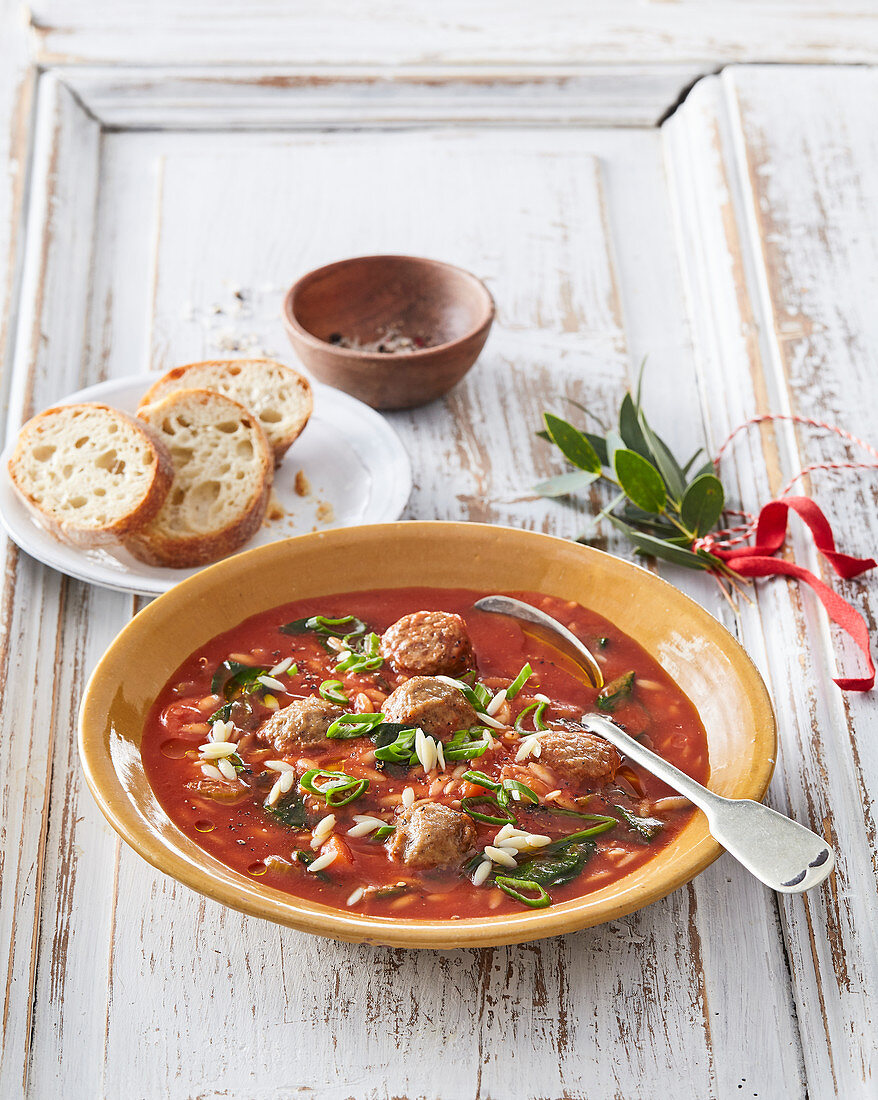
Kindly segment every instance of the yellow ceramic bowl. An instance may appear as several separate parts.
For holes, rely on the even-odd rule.
[[[184,581],[146,607],[117,637],[93,673],[80,710],[80,751],[87,781],[103,813],[124,839],[147,861],[186,885],[233,908],[299,929],[348,941],[419,947],[485,946],[519,942],[564,933],[619,917],[665,896],[708,866],[721,852],[700,813],[656,858],[622,879],[583,898],[519,914],[447,922],[366,916],[302,900],[261,885],[224,866],[188,839],[167,817],[146,780],[139,749],[144,718],[157,693],[182,661],[205,641],[256,613],[298,599],[343,591],[408,586],[465,587],[485,591],[530,590],[574,600],[611,620],[653,654],[697,707],[707,732],[712,789],[726,796],[762,799],[774,767],[775,724],[764,682],[742,648],[708,612],[650,572],[595,550],[532,532],[472,524],[414,522],[331,530],[275,543],[227,559]]]

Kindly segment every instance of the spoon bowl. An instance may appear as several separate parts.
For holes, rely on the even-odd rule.
[[[477,600],[473,606],[478,610],[509,615],[523,621],[540,627],[561,639],[578,658],[577,662],[586,673],[592,686],[599,690],[604,686],[604,678],[599,663],[587,647],[570,631],[555,619],[539,609],[511,597],[500,595],[493,595]]]

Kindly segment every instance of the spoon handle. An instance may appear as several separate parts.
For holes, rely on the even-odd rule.
[[[834,865],[834,853],[825,840],[802,825],[755,801],[729,799],[712,792],[632,738],[606,717],[594,713],[582,716],[586,728],[611,742],[627,756],[690,800],[706,814],[711,835],[762,882],[778,892],[799,893],[819,884],[829,875]]]

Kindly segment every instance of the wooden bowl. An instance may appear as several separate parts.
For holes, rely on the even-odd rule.
[[[292,285],[284,301],[282,320],[299,359],[320,381],[343,390],[376,409],[397,409],[421,406],[447,393],[472,367],[485,344],[494,316],[494,302],[486,286],[472,274],[447,263],[409,256],[377,255],[343,260],[309,272]],[[330,340],[341,336],[365,345],[376,342],[393,330],[429,345],[409,353],[385,353],[342,347]]]
[[[696,705],[707,732],[711,789],[731,797],[762,799],[775,763],[775,724],[765,685],[743,649],[709,613],[663,580],[635,565],[578,544],[530,532],[477,524],[413,522],[330,530],[260,547],[215,564],[176,586],[143,609],[113,642],[90,679],[79,717],[80,753],[87,781],[103,813],[123,838],[146,860],[188,886],[233,908],[302,930],[348,941],[435,948],[509,944],[567,932],[620,917],[665,896],[708,866],[721,852],[700,813],[651,862],[586,897],[516,914],[444,922],[359,915],[287,895],[231,870],[202,850],[168,819],[146,780],[139,749],[144,719],[156,695],[184,658],[215,635],[261,611],[304,597],[374,588],[408,586],[467,587],[484,590],[529,590],[572,599],[613,621],[650,652]]]

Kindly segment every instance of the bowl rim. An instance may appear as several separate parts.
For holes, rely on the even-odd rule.
[[[488,287],[480,278],[464,268],[445,261],[405,254],[383,253],[351,257],[331,262],[306,272],[291,285],[284,296],[281,313],[289,335],[299,339],[313,349],[331,353],[352,363],[369,364],[398,365],[401,358],[407,364],[416,364],[457,346],[489,330],[496,315],[496,304]],[[318,275],[358,262],[388,260],[410,261],[457,272],[471,282],[482,297],[482,318],[477,324],[455,339],[406,353],[404,357],[341,347],[320,339],[304,327],[295,314],[293,306],[294,298],[304,285]]]
[[[155,868],[197,892],[238,911],[303,931],[343,941],[428,949],[491,946],[533,941],[601,924],[643,908],[691,881],[725,851],[708,833],[688,849],[675,868],[656,883],[636,884],[625,891],[623,878],[604,889],[616,891],[613,898],[601,898],[602,890],[541,910],[457,920],[384,918],[357,914],[297,897],[247,879],[199,848],[199,862],[193,862],[164,839],[151,832],[131,795],[120,779],[109,744],[108,711],[102,713],[102,700],[112,698],[116,681],[105,680],[127,645],[155,620],[161,620],[169,603],[210,590],[215,580],[258,565],[259,559],[276,555],[291,546],[312,543],[316,546],[354,536],[357,540],[382,535],[391,536],[401,528],[502,532],[505,537],[558,544],[581,553],[585,562],[596,557],[645,575],[649,583],[669,590],[722,637],[746,675],[754,709],[761,719],[753,731],[759,748],[741,796],[761,800],[767,790],[775,765],[777,742],[775,717],[766,685],[754,663],[735,637],[699,603],[651,571],[619,557],[554,536],[498,525],[445,521],[400,521],[296,536],[229,557],[180,582],[139,611],[110,644],[89,678],[78,714],[78,749],[87,784],[105,818],[126,843]],[[172,830],[184,835],[171,821]]]

